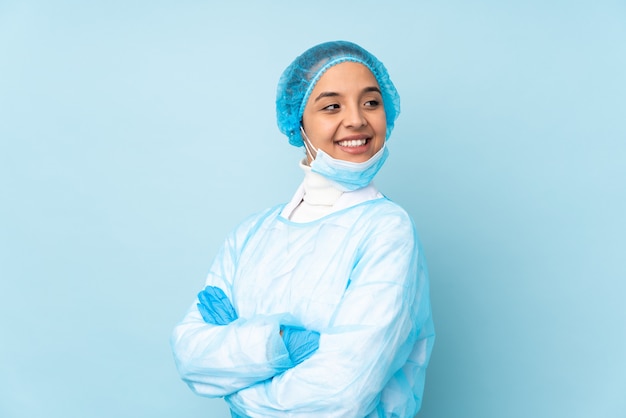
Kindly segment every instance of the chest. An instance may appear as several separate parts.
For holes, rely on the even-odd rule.
[[[299,228],[286,225],[278,225],[259,232],[251,237],[239,255],[233,285],[236,306],[242,317],[263,314],[268,315],[289,312],[305,326],[317,329],[327,326],[339,304],[349,283],[354,266],[358,260],[359,234],[344,225],[327,224],[312,228]]]

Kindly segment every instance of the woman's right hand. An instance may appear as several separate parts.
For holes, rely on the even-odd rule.
[[[229,299],[220,288],[213,286],[208,286],[198,294],[199,303],[197,305],[199,311],[205,322],[214,325],[227,325],[238,318],[237,314]]]

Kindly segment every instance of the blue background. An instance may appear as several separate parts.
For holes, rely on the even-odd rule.
[[[201,287],[210,263],[225,234],[247,214],[290,198],[302,178],[297,164],[302,152],[289,146],[275,126],[274,95],[279,74],[302,50],[325,40],[346,39],[362,44],[385,62],[402,97],[403,110],[389,144],[391,156],[376,180],[380,189],[407,209],[416,221],[429,261],[437,336],[420,417],[520,418],[577,417],[626,417],[626,267],[624,262],[626,227],[626,3],[622,1],[398,1],[290,2],[121,1],[26,1],[0,0],[0,416],[13,418],[98,417],[228,417],[224,401],[196,397],[177,377],[168,343],[170,332]]]

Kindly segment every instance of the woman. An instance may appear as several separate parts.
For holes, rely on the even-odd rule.
[[[405,211],[379,193],[371,181],[388,156],[386,142],[399,112],[399,96],[382,63],[368,52],[353,43],[338,41],[316,45],[297,58],[284,72],[279,82],[277,97],[277,123],[292,145],[305,147],[306,156],[301,163],[305,178],[291,201],[249,217],[230,234],[211,267],[204,289],[172,335],[172,344],[176,363],[183,380],[199,395],[226,398],[233,416],[268,417],[413,417],[420,407],[426,368],[434,339],[426,266],[413,223]]]

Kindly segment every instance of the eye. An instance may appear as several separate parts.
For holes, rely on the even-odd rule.
[[[322,110],[333,111],[331,110],[336,110],[340,108],[339,104],[334,103],[326,106],[322,108]]]
[[[375,99],[373,100],[366,101],[364,105],[367,107],[377,107],[380,105],[380,101]]]

